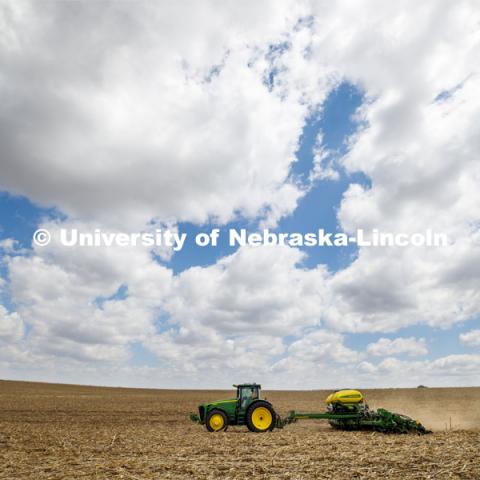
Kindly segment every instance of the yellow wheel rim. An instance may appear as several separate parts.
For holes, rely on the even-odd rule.
[[[273,420],[272,414],[271,414],[270,410],[265,407],[259,407],[254,409],[252,413],[251,419],[253,424],[256,429],[261,430],[266,430],[271,427]]]
[[[210,418],[209,423],[211,428],[216,431],[223,429],[225,424],[223,416],[219,414],[213,414]]]

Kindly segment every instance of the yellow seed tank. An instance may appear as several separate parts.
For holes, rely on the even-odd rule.
[[[345,390],[340,390],[333,393],[328,396],[325,401],[327,405],[336,403],[345,404],[358,404],[363,402],[363,397],[360,391],[347,389]]]

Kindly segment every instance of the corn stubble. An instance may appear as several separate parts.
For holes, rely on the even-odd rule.
[[[190,423],[186,415],[201,402],[227,397],[231,392],[116,389],[0,381],[0,479],[178,479],[182,478],[227,479],[259,478],[270,479],[347,479],[480,479],[479,449],[480,439],[480,388],[456,389],[410,389],[362,390],[372,408],[384,407],[417,418],[435,431],[430,435],[387,435],[369,432],[347,432],[331,430],[325,422],[306,421],[264,434],[252,434],[243,427],[230,427],[226,433],[208,433],[203,427]],[[281,415],[294,408],[300,410],[322,410],[326,391],[304,392],[277,392],[265,393]]]

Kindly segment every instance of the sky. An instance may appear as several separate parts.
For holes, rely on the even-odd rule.
[[[476,1],[316,2],[287,0],[256,2],[37,2],[0,0],[0,378],[103,385],[166,388],[226,388],[236,382],[255,381],[270,389],[299,389],[363,387],[468,386],[480,384],[480,98],[479,93],[480,9]],[[381,247],[229,246],[226,232],[243,228],[251,232],[286,233],[380,231],[412,234],[429,229],[449,235],[448,247]],[[62,228],[84,232],[152,232],[159,229],[188,234],[180,251],[164,246],[65,246],[57,241]],[[219,245],[202,247],[194,243],[195,234],[220,229]],[[48,229],[54,241],[40,247],[31,239],[37,229]]]

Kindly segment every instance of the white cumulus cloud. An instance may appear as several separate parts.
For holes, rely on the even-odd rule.
[[[377,341],[368,345],[367,348],[367,353],[376,356],[391,356],[404,353],[410,356],[417,356],[426,355],[428,352],[425,339],[417,339],[413,337],[404,338],[400,337],[392,340],[387,338],[381,338]]]
[[[471,331],[461,334],[460,335],[460,340],[464,345],[471,346],[480,346],[480,330],[471,330]]]
[[[55,206],[73,217],[124,226],[142,226],[151,219],[203,222],[213,218],[223,223],[239,214],[252,218],[269,210],[274,217],[293,211],[302,192],[287,178],[308,109],[294,98],[282,96],[270,90],[264,80],[266,66],[262,62],[271,45],[282,40],[283,34],[293,29],[302,10],[293,2],[202,3],[192,2],[166,4],[107,2],[100,4],[57,2],[43,4],[22,2],[4,2],[0,60],[2,64],[0,132],[3,153],[0,188],[23,194],[45,206]]]

